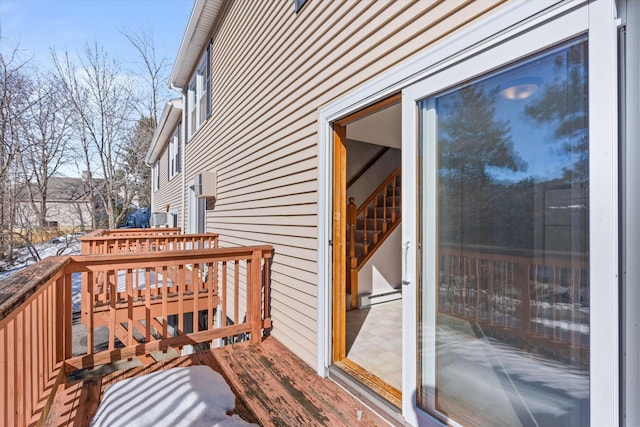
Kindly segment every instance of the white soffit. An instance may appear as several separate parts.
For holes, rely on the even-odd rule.
[[[196,0],[189,19],[169,80],[171,86],[179,88],[184,88],[206,45],[215,21],[222,7],[223,0]]]
[[[148,165],[152,165],[159,157],[166,143],[173,133],[182,116],[182,112],[183,106],[181,97],[168,101],[166,104],[155,130],[145,161]]]

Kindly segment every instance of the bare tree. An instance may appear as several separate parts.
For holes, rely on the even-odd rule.
[[[16,184],[15,179],[19,179],[20,175],[15,173],[16,157],[22,148],[19,133],[24,113],[29,106],[29,95],[32,85],[25,72],[28,62],[21,60],[18,54],[18,49],[14,48],[7,56],[0,52],[0,234],[0,252],[3,258],[11,258],[13,253],[13,237],[12,233],[15,225]]]
[[[151,169],[146,165],[145,160],[146,154],[152,139],[156,124],[155,119],[148,117],[143,117],[137,123],[129,139],[124,155],[125,161],[123,170],[129,177],[137,194],[139,206],[150,206],[150,191]]]
[[[25,143],[22,149],[20,164],[29,183],[25,188],[29,196],[29,201],[33,210],[37,217],[38,226],[46,226],[47,206],[50,178],[58,173],[62,165],[70,159],[70,129],[71,125],[70,112],[62,94],[58,89],[58,82],[51,77],[36,75],[31,96],[31,101],[20,126],[22,139]]]
[[[125,146],[130,131],[135,102],[131,83],[123,72],[119,60],[110,56],[96,43],[92,46],[87,45],[77,65],[66,51],[61,58],[53,52],[54,65],[60,80],[61,86],[74,112],[75,118],[73,122],[74,133],[81,145],[81,150],[87,173],[86,178],[96,197],[105,211],[108,227],[113,229],[126,214],[126,209],[134,198],[135,192],[130,189],[132,185],[122,168],[124,161]]]
[[[141,28],[136,31],[121,30],[121,32],[130,43],[138,54],[138,58],[135,62],[137,68],[134,73],[143,78],[147,85],[147,89],[142,95],[140,104],[145,106],[146,112],[140,111],[141,117],[152,117],[155,126],[158,120],[158,110],[163,101],[169,98],[167,89],[168,73],[170,62],[169,58],[159,53],[155,43],[155,39],[153,29],[149,28]]]

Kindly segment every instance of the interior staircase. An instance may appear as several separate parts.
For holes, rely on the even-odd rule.
[[[401,167],[398,167],[381,183],[363,203],[357,206],[354,198],[350,196],[347,207],[347,293],[351,293],[351,309],[358,308],[358,271],[378,249],[401,221]]]

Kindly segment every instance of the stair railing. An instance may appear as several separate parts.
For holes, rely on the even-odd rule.
[[[352,299],[351,304],[352,308],[357,308],[358,286],[358,271],[382,243],[394,228],[399,218],[397,213],[399,208],[396,202],[396,189],[401,172],[400,165],[383,181],[361,205],[357,208],[354,197],[350,197],[347,207],[347,226],[348,233],[347,238],[348,246],[347,269],[347,292],[351,293]],[[362,221],[362,242],[356,242],[356,233],[358,221]],[[356,248],[356,243],[362,243],[362,253],[357,255]],[[387,199],[391,193],[391,211],[388,213]],[[378,215],[378,208],[382,208],[381,219]],[[368,223],[370,219],[373,223],[370,230]],[[368,232],[372,232],[371,243],[369,239]],[[377,227],[380,218],[382,221],[381,226]]]

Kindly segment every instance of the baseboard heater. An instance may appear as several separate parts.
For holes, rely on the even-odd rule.
[[[360,297],[360,308],[366,308],[372,305],[388,302],[400,299],[402,298],[402,289],[395,289],[385,292],[368,295],[364,295]]]

